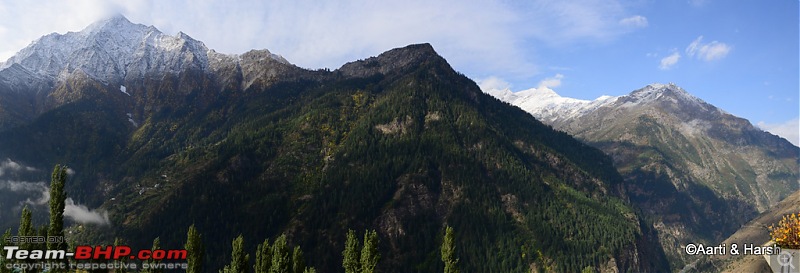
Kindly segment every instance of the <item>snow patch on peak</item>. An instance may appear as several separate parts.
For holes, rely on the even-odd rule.
[[[178,32],[175,36],[164,34],[155,27],[132,23],[122,15],[116,15],[107,19],[96,22],[78,32],[70,32],[63,34],[54,33],[39,38],[0,65],[0,72],[11,73],[9,68],[16,64],[39,77],[51,80],[64,80],[60,76],[78,72],[84,73],[90,77],[105,83],[122,82],[129,78],[139,78],[152,74],[177,73],[191,69],[210,71],[209,59],[216,62],[241,62],[240,56],[219,54],[210,49],[203,43],[182,32]],[[286,59],[265,49],[265,58],[270,58],[282,63],[291,65]]]
[[[595,101],[604,101],[610,99],[615,98],[617,97],[607,95],[603,95],[595,99]]]
[[[525,90],[514,93],[507,89],[499,90],[494,89],[485,91],[486,93],[511,104],[517,106],[530,113],[537,118],[547,123],[551,123],[560,120],[572,119],[594,110],[603,105],[614,102],[617,97],[607,96],[603,96],[591,101],[565,97],[561,96],[551,89],[547,87],[540,87]]]
[[[127,88],[123,85],[120,85],[120,91],[125,94],[129,96],[132,96],[127,92]]]
[[[674,83],[662,84],[664,83],[652,83],[646,86],[649,87],[653,89],[663,89],[671,86],[675,86]]]
[[[673,103],[682,103],[691,105],[707,111],[711,106],[702,100],[692,95],[674,83],[664,84],[653,83],[643,88],[632,92],[628,95],[621,97],[625,98],[625,102],[624,107],[627,107],[647,104],[658,101],[669,101]]]
[[[490,88],[492,89],[483,90],[485,94],[486,93],[494,97],[503,101],[509,102],[515,100],[517,97],[517,95],[507,88],[500,89],[494,88]]]
[[[82,29],[81,33],[86,34],[108,31],[119,31],[133,28],[138,26],[145,27],[141,25],[134,24],[121,14],[117,14],[102,20],[96,22],[91,24],[83,30]]]

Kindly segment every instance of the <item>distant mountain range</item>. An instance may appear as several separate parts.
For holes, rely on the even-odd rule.
[[[411,45],[345,65],[334,71],[301,69],[264,49],[237,55],[219,54],[183,33],[173,37],[119,16],[93,24],[81,32],[49,35],[37,40],[0,67],[0,158],[7,158],[0,173],[0,206],[13,209],[0,215],[3,226],[14,226],[20,204],[39,210],[37,224],[43,224],[41,200],[46,198],[44,181],[55,163],[69,164],[71,172],[66,194],[90,213],[102,212],[110,225],[73,218],[80,224],[70,226],[69,239],[88,244],[112,243],[116,237],[138,248],[149,248],[152,240],[159,236],[162,247],[182,247],[188,226],[194,224],[206,239],[206,272],[215,272],[228,262],[232,239],[241,233],[246,239],[245,248],[251,253],[262,240],[287,234],[290,246],[302,246],[308,263],[320,272],[339,272],[346,230],[376,229],[380,238],[381,272],[442,272],[439,254],[445,224],[455,229],[456,252],[462,272],[516,272],[545,271],[568,272],[663,272],[671,269],[649,215],[637,206],[641,194],[614,169],[612,158],[562,132],[555,131],[523,111],[483,93],[473,81],[453,70],[428,44]]]
[[[746,222],[785,198],[800,186],[798,161],[800,157],[800,149],[786,140],[756,128],[748,121],[730,114],[693,96],[675,84],[652,84],[626,95],[617,97],[604,96],[592,101],[565,98],[546,88],[534,89],[513,93],[507,90],[485,90],[490,94],[519,107],[558,130],[566,132],[612,156],[618,170],[627,179],[626,187],[633,203],[652,219],[654,226],[660,233],[661,243],[676,267],[694,258],[685,256],[680,257],[680,246],[699,240],[710,242],[720,242]]]
[[[334,71],[302,69],[267,50],[254,50],[238,55],[220,54],[183,33],[172,36],[116,15],[77,32],[46,35],[0,65],[0,160],[0,226],[14,227],[22,204],[34,207],[39,225],[44,223],[48,171],[56,162],[70,165],[67,193],[81,213],[70,218],[90,228],[71,227],[73,239],[87,243],[112,243],[116,237],[144,249],[158,236],[165,247],[182,247],[188,226],[194,223],[207,238],[206,271],[214,272],[227,262],[231,238],[243,233],[248,251],[265,239],[287,233],[290,244],[303,247],[309,264],[324,272],[339,271],[346,230],[377,229],[382,257],[379,267],[383,272],[440,272],[439,248],[444,225],[455,227],[457,252],[463,272],[524,272],[537,271],[648,272],[678,271],[696,259],[681,254],[683,244],[721,242],[744,224],[799,189],[799,148],[695,97],[673,84],[652,84],[622,97],[602,97],[592,101],[565,98],[548,89],[522,91],[491,90],[484,94],[473,81],[455,71],[428,43],[393,49],[375,57],[349,63]]]

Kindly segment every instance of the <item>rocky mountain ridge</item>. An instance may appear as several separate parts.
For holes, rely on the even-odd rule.
[[[691,261],[691,257],[680,256],[679,246],[695,241],[720,242],[742,225],[797,190],[800,184],[799,173],[800,149],[786,140],[758,129],[746,120],[732,115],[693,96],[675,84],[652,84],[626,95],[617,97],[605,97],[592,101],[584,101],[560,97],[551,90],[531,90],[519,95],[493,91],[487,92],[522,108],[556,129],[567,132],[612,156],[617,168],[627,181],[627,189],[633,201],[652,217],[655,227],[660,231],[662,244],[676,267]]]
[[[49,80],[38,90],[27,84],[14,91],[0,84],[0,109],[33,112],[0,132],[0,155],[31,169],[29,176],[44,173],[54,162],[68,164],[73,171],[66,190],[76,202],[107,212],[109,225],[74,228],[70,239],[89,244],[106,244],[120,237],[135,248],[147,248],[157,236],[165,248],[183,246],[187,226],[194,224],[206,239],[206,270],[213,273],[226,262],[231,240],[240,233],[247,238],[245,248],[252,250],[257,242],[286,233],[291,245],[302,246],[309,263],[324,273],[340,270],[345,231],[375,229],[381,239],[381,271],[436,272],[441,269],[438,258],[441,233],[445,224],[456,229],[458,253],[463,271],[477,272],[582,271],[662,271],[668,267],[653,230],[629,203],[621,177],[605,154],[545,125],[524,112],[482,93],[476,83],[457,72],[427,43],[394,49],[375,57],[346,64],[336,71],[302,69],[275,58],[268,51],[253,51],[237,56],[207,54],[204,60],[200,46],[184,36],[172,51],[146,53],[165,63],[140,66],[138,61],[104,70],[92,70],[93,65],[67,62],[68,77],[52,77],[34,72],[63,63],[21,58],[0,72],[18,69],[25,75],[43,76]],[[113,65],[117,60],[97,46],[82,47],[84,59]],[[13,110],[1,102],[15,94],[33,94],[29,103]],[[123,20],[96,26],[128,26]],[[23,61],[41,69],[26,69]],[[0,191],[6,197],[16,192]]]

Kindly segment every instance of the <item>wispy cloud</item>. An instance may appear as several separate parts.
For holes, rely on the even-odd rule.
[[[4,161],[0,163],[0,176],[3,176],[9,174],[9,172],[30,171],[36,171],[36,169],[32,167],[28,166],[24,166],[8,158]]]
[[[41,206],[48,204],[50,201],[50,195],[49,188],[45,182],[34,182],[6,180],[0,180],[0,191],[9,191],[26,199],[19,202],[18,208],[24,205]],[[90,209],[87,206],[75,203],[73,199],[67,198],[65,202],[65,209],[64,216],[77,223],[88,224],[86,223],[105,225],[110,224],[108,212],[100,210]]]
[[[660,62],[659,69],[664,70],[668,70],[678,63],[681,57],[680,53],[676,52],[673,52],[672,54],[668,56],[661,59]]]
[[[562,82],[561,81],[564,77],[564,75],[560,74],[556,74],[555,76],[543,79],[544,80],[540,81],[537,88],[541,88],[550,89],[560,86]]]
[[[106,225],[110,224],[108,213],[104,211],[93,210],[84,205],[76,204],[71,198],[67,198],[65,202],[65,207],[64,216],[78,223],[87,224],[91,224]]]
[[[731,50],[731,46],[721,42],[715,41],[708,43],[703,43],[703,36],[700,36],[687,46],[685,51],[689,57],[696,57],[701,60],[708,61],[718,60],[726,57]]]
[[[794,119],[781,123],[773,124],[769,124],[762,121],[758,122],[757,126],[764,130],[782,137],[786,139],[790,142],[796,146],[800,146],[800,118],[794,118]]]
[[[484,79],[479,79],[477,82],[480,88],[485,92],[496,90],[510,90],[511,86],[508,82],[496,76],[492,76]]]
[[[647,18],[643,16],[637,15],[631,17],[625,18],[619,21],[620,25],[625,26],[623,27],[642,28],[647,27],[649,24]]]

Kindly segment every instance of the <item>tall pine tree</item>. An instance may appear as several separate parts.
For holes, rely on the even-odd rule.
[[[47,231],[47,235],[56,238],[60,238],[60,240],[47,240],[47,250],[66,250],[67,246],[64,239],[63,222],[63,217],[65,209],[66,194],[65,189],[67,174],[67,166],[56,165],[51,175],[50,196],[49,204],[50,214],[50,223]],[[56,267],[51,270],[52,273],[62,273],[68,270]]]
[[[263,243],[258,245],[256,249],[256,258],[254,267],[255,273],[268,273],[270,269],[272,260],[271,255],[271,250],[269,242],[269,239],[265,239]]]
[[[269,273],[284,273],[289,272],[290,266],[290,256],[289,251],[287,245],[286,236],[287,235],[283,234],[275,240],[272,246],[272,260],[270,269]]]
[[[2,247],[8,246],[7,245],[6,240],[11,237],[11,230],[10,228],[6,230],[6,232],[0,238],[0,273],[10,273],[11,269],[5,267],[8,262],[5,258],[5,252]]]
[[[197,230],[193,224],[189,228],[187,234],[187,240],[185,246],[187,253],[187,262],[188,264],[187,273],[198,273],[202,272],[203,267],[204,253],[205,249],[201,239],[202,239],[200,234]]]
[[[147,268],[145,268],[140,272],[145,273],[161,273],[164,271],[161,269],[150,267]],[[153,245],[152,246],[151,251],[156,251],[154,250],[160,249],[160,237],[156,237],[153,241]],[[152,258],[145,261],[151,265],[153,265],[157,263],[157,261]]]
[[[359,263],[359,242],[354,232],[351,228],[346,235],[345,249],[343,251],[343,267],[346,273],[358,273],[360,268]]]
[[[243,237],[240,233],[240,235],[232,241],[232,246],[231,263],[223,268],[222,273],[248,273],[249,254],[245,254],[243,243]]]
[[[125,245],[125,244],[122,239],[118,238],[115,238],[114,243],[113,245],[116,247],[120,246]],[[128,262],[127,257],[121,257],[118,262],[121,264],[127,264]],[[120,268],[118,269],[114,269],[113,272],[118,273],[125,273],[128,271],[124,268]]]
[[[455,256],[454,236],[452,227],[447,226],[446,229],[444,239],[441,248],[441,259],[444,263],[444,273],[458,273],[460,272],[457,266],[458,260]]]
[[[19,236],[34,236],[35,232],[34,227],[32,221],[32,212],[26,205],[22,211],[21,219],[17,234]],[[19,246],[21,250],[32,250],[32,244],[25,242],[21,242]]]
[[[377,232],[374,230],[371,231],[367,230],[364,236],[363,247],[361,253],[360,261],[361,265],[361,273],[374,273],[380,256],[378,252],[377,246],[379,241],[378,239]]]
[[[291,260],[292,268],[291,272],[294,273],[302,273],[305,269],[305,262],[301,248],[299,246],[295,246],[294,250],[293,251]]]

